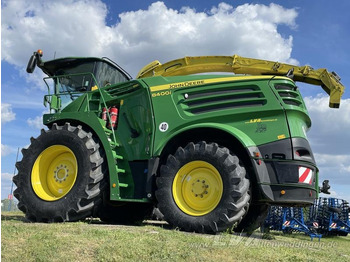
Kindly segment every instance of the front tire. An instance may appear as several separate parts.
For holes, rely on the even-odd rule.
[[[161,166],[160,175],[156,181],[158,189],[156,192],[156,197],[158,201],[158,207],[167,222],[175,227],[188,231],[193,231],[203,233],[216,233],[227,229],[233,226],[233,224],[240,221],[247,211],[250,203],[250,196],[249,192],[250,184],[246,176],[245,168],[241,165],[238,157],[232,153],[226,148],[214,143],[207,144],[203,141],[197,144],[189,143],[185,148],[179,147],[174,155],[169,155],[167,159],[166,164]]]
[[[18,207],[25,213],[28,220],[35,222],[53,222],[76,221],[93,215],[93,212],[101,202],[101,191],[105,184],[102,169],[103,158],[100,153],[100,147],[98,141],[93,137],[92,133],[86,131],[80,126],[74,126],[67,123],[63,127],[54,123],[50,130],[42,130],[41,135],[36,139],[32,138],[30,148],[22,150],[23,157],[22,161],[15,163],[19,173],[14,177],[14,182],[17,187],[14,194],[19,201]]]

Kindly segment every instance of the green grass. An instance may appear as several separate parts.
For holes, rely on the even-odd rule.
[[[11,213],[3,212],[1,227],[1,257],[2,261],[112,261],[258,261],[350,261],[350,237],[340,237],[322,238],[320,242],[316,239],[311,242],[309,237],[301,234],[284,235],[278,232],[272,232],[274,240],[265,240],[260,233],[256,232],[250,237],[239,236],[226,233],[218,235],[208,235],[189,233],[164,228],[160,225],[144,224],[140,226],[132,226],[110,225],[101,224],[97,221],[53,224],[31,223],[24,222],[24,216],[20,213]]]

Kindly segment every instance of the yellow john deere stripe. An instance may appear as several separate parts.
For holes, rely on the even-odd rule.
[[[269,79],[273,76],[236,76],[234,77],[227,77],[217,78],[207,79],[203,79],[188,81],[174,83],[155,86],[150,87],[151,92],[155,92],[172,89],[176,89],[180,88],[197,86],[216,83],[225,82],[248,80],[267,79]],[[278,77],[278,79],[286,79],[290,80],[289,78],[285,77]],[[274,78],[277,79],[277,77]]]

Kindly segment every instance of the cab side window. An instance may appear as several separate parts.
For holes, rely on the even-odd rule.
[[[128,78],[114,67],[111,66],[107,63],[101,62],[97,62],[96,65],[96,69],[95,74],[99,87],[102,87],[127,81],[128,81]]]

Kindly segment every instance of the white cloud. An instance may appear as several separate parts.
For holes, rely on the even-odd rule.
[[[2,190],[4,185],[5,187],[6,185],[6,188],[10,189],[10,187],[12,183],[13,174],[7,173],[1,173],[1,178]],[[9,189],[8,191],[10,191]]]
[[[80,1],[66,0],[50,2],[44,1],[21,1],[7,1],[2,8],[3,19],[2,28],[3,29],[2,48],[7,52],[2,52],[3,58],[10,63],[20,66],[26,65],[28,57],[35,50],[39,48],[44,48],[47,52],[46,59],[52,58],[56,51],[58,55],[77,54],[91,55],[94,48],[98,48],[98,42],[102,41],[105,29],[104,19],[105,19],[107,12],[106,6],[101,2],[92,0]],[[99,29],[103,29],[102,33]]]
[[[15,118],[16,114],[12,111],[12,107],[11,104],[6,103],[2,103],[1,106],[1,122],[4,123],[9,122],[15,120]]]
[[[19,67],[24,67],[33,51],[39,48],[44,49],[44,59],[51,59],[55,52],[57,57],[68,56],[107,56],[114,60],[127,69],[131,74],[135,75],[141,67],[153,60],[158,59],[162,62],[188,55],[238,55],[282,61],[296,62],[291,56],[293,36],[283,37],[278,31],[278,26],[283,24],[293,29],[296,25],[295,20],[298,12],[294,9],[287,9],[275,4],[268,5],[246,4],[233,8],[230,4],[222,3],[207,12],[200,12],[184,6],[180,11],[169,8],[162,2],[156,2],[150,5],[147,10],[142,10],[127,12],[120,14],[118,23],[110,26],[106,25],[107,7],[103,2],[96,0],[75,1],[71,0],[64,0],[51,2],[43,1],[23,1],[7,1],[3,4],[2,33],[2,54],[4,60]]]
[[[33,119],[31,118],[27,119],[27,124],[31,127],[38,129],[44,128],[43,122],[43,118],[42,116],[38,116]]]
[[[6,173],[1,173],[1,178],[2,182],[5,181],[3,182],[8,181],[6,182],[11,181],[12,181],[13,175],[14,174]]]
[[[334,183],[341,185],[350,185],[350,155],[340,155],[320,154],[316,153],[315,156],[316,161],[320,170],[320,180],[327,179]]]
[[[308,138],[310,142],[320,173],[320,182],[325,179],[329,180],[332,187],[335,185],[339,186],[344,185],[350,185],[350,160],[349,149],[350,133],[347,131],[350,130],[350,99],[342,99],[339,109],[328,108],[329,97],[323,95],[319,95],[315,97],[305,97],[304,100],[308,109],[312,122],[312,127],[308,134]]]
[[[273,3],[268,6],[260,5],[253,5],[245,4],[241,6],[237,7],[237,12],[244,14],[243,19],[246,15],[251,20],[258,18],[259,19],[263,19],[275,24],[285,24],[295,29],[297,26],[295,22],[295,18],[297,17],[297,13],[295,9],[285,9],[278,5]]]
[[[1,156],[6,156],[12,153],[16,152],[16,150],[15,150],[9,146],[2,144],[1,145]]]
[[[320,114],[324,116],[326,115],[327,118],[336,118],[334,122],[345,123],[350,126],[350,99],[342,99],[341,101],[340,108],[338,109],[333,109],[329,108],[328,103],[329,105],[329,97],[324,95],[319,95],[316,97],[307,97],[304,99],[307,105],[307,107],[310,113],[315,114]]]
[[[312,126],[308,136],[309,139],[314,151],[320,154],[337,155],[349,155],[349,150],[350,132],[347,131],[350,130],[350,99],[342,99],[339,109],[333,109],[328,107],[329,97],[319,95],[316,97],[309,97],[303,98],[306,104],[312,121]]]

